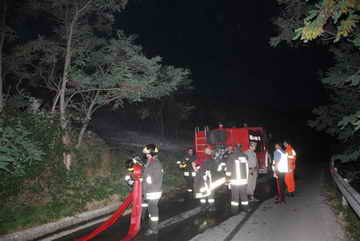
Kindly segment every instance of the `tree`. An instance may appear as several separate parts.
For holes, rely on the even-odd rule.
[[[82,124],[76,147],[80,147],[83,136],[94,112],[102,106],[112,104],[115,108],[123,105],[124,101],[140,101],[144,98],[158,98],[169,95],[182,85],[189,82],[189,70],[162,65],[160,56],[150,58],[144,55],[140,46],[134,44],[135,36],[127,36],[121,31],[114,33],[111,28],[115,18],[115,13],[120,12],[126,5],[127,0],[40,0],[29,0],[29,5],[36,10],[37,15],[49,21],[51,27],[48,33],[17,48],[13,57],[17,64],[13,71],[20,80],[27,80],[37,86],[41,85],[50,91],[53,99],[51,106],[52,112],[59,111],[60,123],[64,133],[62,140],[65,145],[69,145],[70,139],[67,132],[68,124],[72,117],[76,117]],[[65,152],[63,158],[65,166],[68,170],[71,165],[71,152]]]
[[[4,91],[4,81],[5,77],[3,68],[4,64],[3,61],[5,57],[4,51],[5,43],[10,42],[15,39],[15,31],[8,25],[8,21],[6,20],[10,17],[9,5],[11,2],[7,0],[3,0],[0,4],[0,113],[1,113],[3,109],[5,104]]]
[[[73,59],[77,57],[83,50],[87,48],[96,34],[106,34],[111,31],[114,20],[114,13],[119,12],[126,7],[127,0],[39,0],[28,0],[28,7],[34,9],[37,15],[46,17],[53,27],[53,36],[46,36],[49,44],[41,45],[43,51],[47,52],[46,46],[52,45],[56,50],[60,50],[60,55],[61,59],[55,58],[56,64],[60,65],[61,75],[57,76],[55,84],[56,93],[53,103],[53,107],[57,106],[60,114],[60,123],[61,127],[64,131],[63,142],[66,146],[70,144],[70,139],[67,130],[68,123],[67,110],[67,106],[69,93],[68,89],[75,85],[69,81],[69,76]],[[64,153],[64,164],[68,170],[71,164],[71,157],[70,153]]]
[[[270,41],[271,45],[276,46],[282,41],[290,42],[295,39],[299,43],[308,43],[315,40],[319,43],[329,47],[329,50],[334,54],[335,64],[321,77],[322,83],[333,93],[329,105],[316,108],[313,112],[318,116],[315,120],[310,122],[310,126],[336,136],[340,140],[348,144],[342,155],[334,156],[343,160],[356,159],[360,157],[360,151],[358,147],[359,140],[360,118],[359,98],[360,86],[360,34],[359,29],[360,11],[360,2],[355,0],[327,0],[311,2],[282,0],[277,1],[284,9],[280,17],[274,23],[280,28],[280,35],[273,37]]]
[[[115,38],[109,40],[101,39],[96,40],[92,48],[87,48],[75,61],[69,78],[76,80],[77,86],[71,89],[72,93],[68,98],[69,103],[65,104],[80,114],[80,118],[82,125],[77,145],[80,146],[83,135],[94,112],[101,107],[105,105],[113,105],[115,108],[124,105],[124,101],[131,102],[138,102],[144,99],[157,99],[171,94],[182,86],[190,84],[189,77],[190,73],[187,69],[177,68],[160,64],[162,59],[158,56],[149,58],[144,55],[140,46],[134,44],[135,36],[126,36],[123,32],[119,31]]]

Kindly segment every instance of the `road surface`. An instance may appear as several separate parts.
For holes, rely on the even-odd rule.
[[[231,215],[229,211],[229,192],[224,188],[217,193],[216,198],[217,213],[200,214],[197,201],[184,201],[183,193],[179,193],[170,200],[161,200],[160,205],[160,219],[161,229],[158,237],[146,237],[142,235],[146,227],[142,229],[140,235],[133,241],[145,241],[149,240],[166,241],[280,241],[341,241],[343,236],[341,225],[337,223],[337,218],[327,204],[321,188],[324,181],[327,166],[310,162],[298,167],[297,174],[297,192],[295,198],[287,198],[287,204],[274,204],[274,182],[272,177],[262,178],[256,189],[256,195],[262,201],[251,204],[250,212],[242,212],[235,216]],[[129,217],[122,217],[116,224],[93,240],[98,241],[119,241],[126,234],[129,223]],[[97,226],[94,226],[59,239],[57,241],[73,240],[88,233]]]
[[[298,191],[296,197],[292,198],[287,198],[287,203],[279,205],[274,203],[274,199],[270,199],[262,203],[257,207],[248,215],[241,214],[230,218],[217,226],[207,230],[191,239],[191,241],[290,241],[335,241],[342,240],[343,234],[341,226],[337,223],[335,215],[326,203],[325,197],[322,194],[322,183],[325,171],[320,165],[315,167],[309,165],[308,167],[302,170],[303,175],[298,181]]]

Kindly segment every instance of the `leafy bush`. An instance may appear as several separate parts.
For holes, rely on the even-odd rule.
[[[12,126],[7,126],[2,119],[0,122],[0,170],[7,171],[13,175],[25,175],[25,169],[32,166],[33,162],[37,161],[38,162],[42,161],[45,154],[36,142],[31,141],[31,132],[24,127],[20,121],[18,121]]]
[[[61,132],[54,117],[44,112],[30,113],[15,107],[11,107],[6,109],[1,115],[0,124],[0,163],[1,167],[0,172],[2,172],[0,178],[0,197],[2,201],[1,206],[5,205],[12,202],[25,191],[24,182],[28,181],[29,186],[32,187],[39,185],[38,180],[41,173],[55,163],[60,161],[56,158],[64,149],[61,143]],[[41,187],[39,192],[41,194]]]

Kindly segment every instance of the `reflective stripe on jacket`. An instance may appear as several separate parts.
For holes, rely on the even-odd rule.
[[[230,177],[230,183],[233,185],[244,185],[248,183],[249,168],[248,165],[248,156],[244,153],[237,149],[235,152],[230,155],[227,161],[227,171],[226,175]]]

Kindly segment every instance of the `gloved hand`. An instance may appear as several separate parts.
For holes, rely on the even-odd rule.
[[[125,179],[126,183],[131,187],[133,186],[135,181],[130,175],[126,175],[124,179]]]

